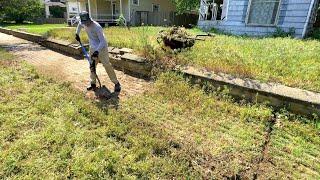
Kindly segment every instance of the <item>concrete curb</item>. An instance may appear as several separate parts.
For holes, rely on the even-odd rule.
[[[317,115],[320,116],[320,93],[317,93],[300,89],[289,87],[273,83],[262,83],[258,81],[249,79],[243,79],[224,74],[216,74],[207,70],[197,69],[193,67],[178,67],[173,71],[181,73],[186,77],[191,79],[192,82],[196,84],[208,84],[208,83],[217,88],[226,87],[230,90],[229,92],[233,97],[246,100],[252,102],[266,103],[267,104],[277,108],[286,108],[290,111],[297,114],[309,116]],[[153,66],[145,59],[133,54],[131,49],[126,48],[118,49],[120,48],[109,47],[109,54],[111,62],[115,68],[124,72],[127,73],[146,78],[150,77]],[[40,44],[51,49],[82,58],[82,53],[80,47],[57,40],[48,40],[38,35],[6,29],[0,27],[0,32],[8,34]]]

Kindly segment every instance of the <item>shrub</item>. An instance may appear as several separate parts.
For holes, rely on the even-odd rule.
[[[116,21],[117,25],[120,26],[126,26],[126,20],[124,16],[123,15],[122,13]]]
[[[274,37],[294,37],[295,35],[295,28],[293,27],[289,28],[289,30],[287,32],[282,29],[279,27],[277,27],[275,31],[272,35]]]
[[[310,37],[314,39],[320,40],[320,28],[318,28],[314,29],[310,34]]]
[[[8,21],[14,21],[17,23],[23,23],[23,21],[27,20],[31,21],[37,18],[42,16],[44,11],[44,7],[43,6],[39,0],[23,0],[25,1],[17,0],[12,0],[10,1],[0,1],[1,2],[0,6],[2,6],[2,8],[0,8],[0,16],[2,13],[3,17],[3,20]]]

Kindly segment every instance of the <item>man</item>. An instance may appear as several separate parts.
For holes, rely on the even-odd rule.
[[[103,32],[103,28],[95,21],[92,20],[88,12],[81,12],[80,15],[81,22],[78,24],[76,32],[76,39],[79,43],[80,41],[80,37],[79,35],[82,28],[84,28],[87,33],[89,38],[90,50],[91,57],[93,61],[94,69],[98,63],[98,61],[102,63],[111,81],[115,84],[114,91],[118,94],[121,90],[121,86],[117,78],[113,68],[111,64],[110,64],[108,52],[108,45],[105,37]],[[95,90],[96,88],[96,77],[95,72],[91,72],[91,76],[90,74],[91,81],[90,85],[87,88],[88,91]],[[89,68],[92,69],[92,67]]]

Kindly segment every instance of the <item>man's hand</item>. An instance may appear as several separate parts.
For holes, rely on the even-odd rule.
[[[80,37],[77,33],[75,38],[78,42],[82,41],[80,39]]]
[[[99,53],[100,52],[96,51],[92,54],[92,58],[98,58],[99,57]]]

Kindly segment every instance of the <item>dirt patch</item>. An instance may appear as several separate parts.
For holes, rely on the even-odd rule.
[[[273,115],[270,119],[269,123],[267,126],[267,131],[265,135],[265,140],[262,147],[262,152],[261,156],[258,160],[257,162],[254,170],[255,172],[253,176],[253,179],[258,179],[260,174],[262,174],[263,171],[264,173],[264,166],[267,164],[269,164],[268,156],[270,143],[271,139],[271,137],[273,130],[274,126],[277,124],[278,120],[276,116],[277,115]]]
[[[3,47],[14,54],[20,59],[24,60],[31,64],[35,66],[38,71],[42,74],[46,75],[59,81],[66,82],[70,83],[74,88],[80,91],[84,92],[85,96],[91,98],[95,99],[99,99],[97,95],[93,92],[88,92],[84,91],[86,87],[89,83],[90,70],[89,70],[87,61],[83,60],[84,59],[79,60],[56,52],[45,48],[39,45],[13,36],[0,33],[0,46]],[[120,93],[119,97],[123,99],[135,95],[140,94],[146,91],[150,87],[151,82],[141,79],[130,76],[120,71],[116,71],[117,76],[122,86],[123,91]],[[101,82],[106,88],[109,92],[113,92],[114,85],[109,79],[106,72],[100,63],[97,68],[97,73],[100,78]]]

